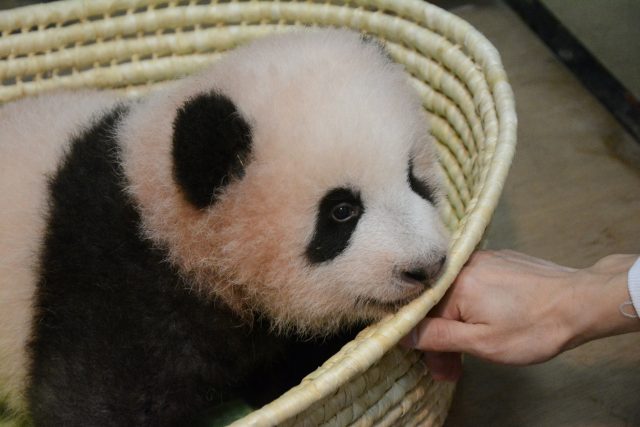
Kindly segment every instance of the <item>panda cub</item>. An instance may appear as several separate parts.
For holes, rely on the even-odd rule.
[[[260,405],[292,385],[350,338],[352,326],[380,319],[419,295],[440,274],[449,240],[435,208],[441,196],[435,156],[419,98],[408,85],[402,68],[389,60],[379,45],[345,30],[310,30],[270,37],[232,51],[205,71],[177,82],[138,101],[124,100],[107,91],[60,92],[7,104],[0,109],[0,397],[14,410],[27,412],[37,426],[134,425],[179,425],[220,402],[240,396]]]

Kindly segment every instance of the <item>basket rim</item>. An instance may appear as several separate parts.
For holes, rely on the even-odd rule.
[[[400,0],[401,8],[412,9],[421,9],[432,25],[430,29],[440,33],[453,32],[453,40],[469,49],[476,59],[482,59],[482,67],[494,101],[498,124],[498,131],[495,150],[487,169],[487,175],[478,193],[478,197],[473,199],[464,223],[459,226],[459,238],[450,249],[450,258],[445,271],[438,281],[421,296],[393,315],[372,326],[373,332],[361,341],[338,363],[333,364],[315,378],[304,381],[272,402],[234,422],[231,426],[238,427],[244,425],[276,425],[307,409],[316,402],[334,393],[339,387],[371,367],[419,322],[441,299],[481,240],[490,218],[498,202],[515,151],[517,122],[514,95],[508,82],[498,51],[487,38],[467,22],[451,13],[431,4],[417,0]],[[394,0],[387,0],[384,7],[393,11]]]

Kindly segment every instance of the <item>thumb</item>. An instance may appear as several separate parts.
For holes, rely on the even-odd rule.
[[[454,320],[439,318],[425,318],[416,328],[412,334],[413,340],[413,347],[424,351],[447,352],[468,352],[473,353],[472,348],[472,343],[478,340],[475,337],[477,330],[472,325]]]

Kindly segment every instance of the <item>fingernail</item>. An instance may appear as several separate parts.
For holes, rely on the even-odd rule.
[[[429,370],[432,378],[436,381],[455,382],[459,380],[462,374],[461,365],[457,364],[455,357],[460,357],[454,353],[439,353],[425,352],[423,358],[425,364]]]
[[[458,379],[454,376],[448,373],[445,374],[433,372],[432,371],[431,376],[435,381],[442,382],[456,382]]]
[[[417,343],[417,328],[413,328],[410,333],[402,338],[399,342],[400,345],[405,348],[412,349],[416,347]]]

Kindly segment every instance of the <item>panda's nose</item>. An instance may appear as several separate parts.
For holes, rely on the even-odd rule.
[[[416,269],[409,271],[405,271],[402,276],[405,281],[410,281],[425,282],[427,278],[427,274],[425,269],[419,268],[421,269]]]
[[[402,272],[401,277],[403,281],[414,284],[417,282],[425,286],[431,284],[440,274],[446,261],[446,256],[442,256],[436,262],[410,269]]]

